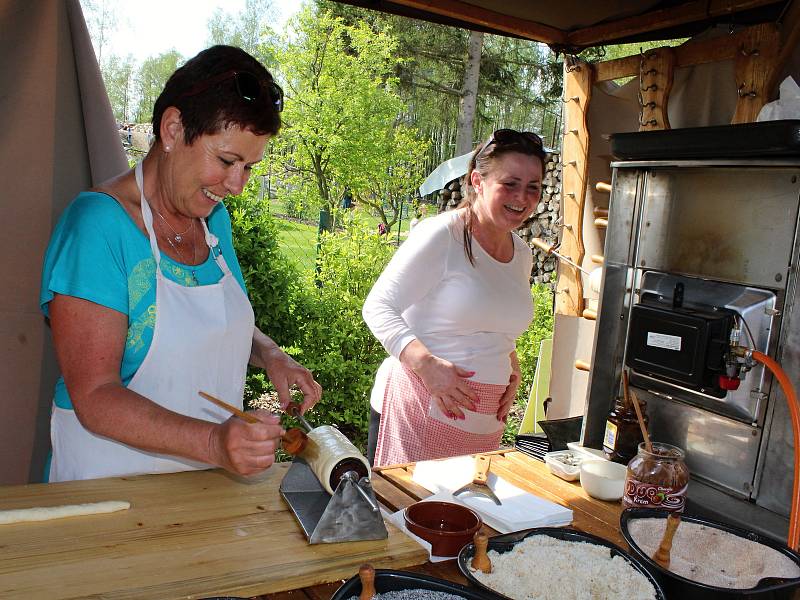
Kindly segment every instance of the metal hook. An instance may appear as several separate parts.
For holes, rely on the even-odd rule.
[[[643,103],[643,108],[647,108],[652,109],[656,108],[657,105],[655,101],[651,101],[644,104]]]
[[[748,93],[744,91],[745,84],[743,83],[737,87],[737,95],[741,98],[749,97],[753,98],[758,96],[758,93],[754,90],[751,89]]]
[[[655,119],[651,119],[644,121],[640,121],[640,126],[646,126],[650,125],[654,126],[658,125],[658,121]]]
[[[553,227],[558,228],[563,228],[572,231],[573,227],[571,224],[563,224],[563,216],[559,216],[553,223]],[[550,253],[555,253],[553,248]]]
[[[654,68],[652,68],[642,73],[642,75],[655,75],[659,72]]]
[[[561,98],[561,100],[563,103],[567,103],[571,101],[579,102],[579,96],[572,96],[574,97],[566,98]]]
[[[577,129],[572,129],[567,132],[573,134],[577,135],[579,132],[579,130]]]
[[[658,85],[654,83],[650,85],[639,89],[644,92],[650,91],[654,91],[658,90]]]
[[[577,160],[573,160],[566,163],[562,163],[562,167],[568,166],[568,165],[572,166],[576,166],[577,164]]]
[[[751,50],[747,51],[743,45],[741,46],[740,47],[740,52],[743,56],[747,57],[752,56],[759,56],[760,53],[759,48],[755,48]]]

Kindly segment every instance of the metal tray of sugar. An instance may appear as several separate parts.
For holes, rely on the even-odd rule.
[[[489,539],[487,551],[493,550],[501,554],[513,551],[517,545],[534,536],[544,536],[568,542],[582,542],[609,549],[611,557],[622,557],[636,573],[641,575],[653,586],[655,600],[667,600],[663,590],[650,571],[636,558],[625,552],[614,544],[596,536],[569,528],[553,528],[543,527],[493,537]],[[470,543],[462,549],[458,557],[458,566],[464,576],[474,585],[502,599],[511,600],[509,597],[487,586],[476,577],[471,567],[471,562],[474,555],[474,543]],[[546,561],[531,564],[527,570],[536,577],[543,577],[553,572],[552,565]],[[582,565],[578,563],[572,565],[567,574],[561,572],[555,574],[565,585],[577,582],[576,576]],[[629,598],[628,590],[621,590],[621,597]],[[559,600],[551,595],[548,600]],[[609,576],[608,583],[613,583]]]
[[[376,591],[379,595],[386,595],[388,600],[395,596],[397,600],[415,599],[422,600],[444,600],[449,595],[455,598],[462,598],[468,600],[497,600],[499,596],[479,590],[473,589],[448,581],[412,572],[383,569],[375,569],[375,578],[374,583]],[[351,598],[358,600],[362,588],[359,576],[357,574],[345,582],[334,594],[330,600],[347,600]]]
[[[800,577],[790,578],[771,577],[762,579],[753,587],[740,589],[707,584],[684,577],[655,563],[641,546],[646,544],[644,540],[637,541],[631,530],[636,528],[636,523],[643,524],[645,519],[666,519],[670,512],[654,509],[632,508],[624,510],[620,519],[620,528],[633,553],[653,572],[671,598],[683,600],[774,600],[794,598],[800,586]],[[756,557],[758,548],[754,548],[749,544],[754,543],[776,552],[800,570],[800,555],[785,545],[754,532],[704,518],[683,514],[676,537],[673,541],[671,567],[676,568],[681,557],[678,545],[681,526],[688,535],[687,525],[701,526],[721,535],[716,536],[713,554],[706,549],[696,548],[701,542],[702,532],[694,532],[689,539],[700,555],[706,557],[698,567],[709,573],[720,559],[728,573],[734,573],[737,561],[741,560],[748,565],[764,565],[765,559]],[[726,536],[741,540],[741,546],[733,550],[724,548]],[[659,528],[658,542],[664,528]]]

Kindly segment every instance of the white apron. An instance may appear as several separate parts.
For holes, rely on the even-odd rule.
[[[199,396],[197,391],[202,390],[231,402],[241,408],[247,366],[251,350],[254,326],[254,316],[249,300],[230,271],[223,256],[216,248],[218,241],[201,218],[206,241],[223,274],[218,283],[193,287],[185,287],[165,277],[160,270],[161,255],[153,228],[153,216],[143,192],[142,169],[140,162],[134,171],[141,195],[141,210],[156,265],[156,319],[151,346],[144,360],[127,387],[169,410],[206,421],[221,422],[231,416]],[[73,410],[54,407],[51,419],[52,455],[50,482],[209,468],[206,464],[139,450],[88,431],[79,422]]]

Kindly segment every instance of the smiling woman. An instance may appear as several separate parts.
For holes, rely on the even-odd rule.
[[[40,303],[50,320],[62,377],[57,384],[51,426],[52,444],[51,481],[187,470],[219,466],[241,475],[254,474],[272,465],[282,432],[277,416],[255,410],[256,423],[248,423],[198,399],[201,390],[241,406],[247,362],[266,370],[285,408],[289,402],[289,387],[296,384],[304,394],[303,412],[320,399],[321,390],[311,373],[281,351],[273,341],[254,326],[254,317],[232,243],[230,218],[222,202],[227,196],[241,194],[254,164],[261,161],[268,139],[279,132],[283,95],[270,74],[257,60],[238,48],[217,45],[196,55],[170,77],[153,110],[154,144],[136,167],[77,197],[60,218],[46,253]]]
[[[467,176],[467,197],[458,210],[425,219],[412,230],[370,292],[363,309],[364,320],[390,355],[378,370],[371,400],[369,455],[375,466],[424,460],[498,449],[506,419],[520,382],[520,372],[514,340],[528,328],[533,312],[529,278],[533,261],[529,246],[513,233],[532,212],[540,197],[545,152],[537,134],[500,129],[472,153]]]

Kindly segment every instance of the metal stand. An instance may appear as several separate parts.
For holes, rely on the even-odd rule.
[[[359,481],[354,472],[348,472],[341,479],[333,496],[327,493],[305,461],[301,458],[296,457],[280,485],[280,493],[294,514],[311,544],[386,539],[388,534],[373,491],[369,479],[365,477]]]

